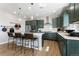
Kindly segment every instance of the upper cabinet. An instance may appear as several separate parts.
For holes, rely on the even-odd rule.
[[[38,28],[44,28],[44,20],[37,20]]]
[[[58,17],[56,19],[56,27],[63,27],[67,26],[72,23],[78,21],[79,21],[79,3],[70,3],[70,4],[63,12],[62,10],[62,14]]]
[[[60,16],[56,18],[56,27],[63,27],[63,16]]]
[[[39,28],[43,28],[44,26],[44,20],[33,20],[29,21],[26,21],[26,25],[30,25],[31,26],[31,30],[36,30],[36,32]]]
[[[79,21],[79,3],[71,3],[67,11],[69,14],[69,23],[73,23],[74,22]]]

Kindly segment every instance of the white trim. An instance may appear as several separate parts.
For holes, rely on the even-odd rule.
[[[0,42],[0,45],[8,43],[9,42],[8,41],[5,42]],[[9,41],[10,42],[14,41],[12,40],[10,41]]]
[[[8,43],[9,42],[0,42],[0,45]]]

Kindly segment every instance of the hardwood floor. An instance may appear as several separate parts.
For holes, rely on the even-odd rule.
[[[56,41],[52,41],[44,40],[44,46],[42,50],[41,51],[35,50],[34,51],[34,56],[60,56],[61,55],[58,47],[58,43]],[[20,47],[20,46],[17,47],[17,51],[14,50],[16,49],[12,49],[11,45],[8,49],[7,44],[2,44],[4,45],[0,45],[0,56],[32,56],[32,49],[26,48],[26,53],[24,55],[23,51],[25,50],[19,51],[18,51]]]

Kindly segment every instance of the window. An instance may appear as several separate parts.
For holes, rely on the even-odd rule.
[[[65,12],[63,17],[63,21],[64,27],[68,26],[69,24],[69,14],[66,12]]]

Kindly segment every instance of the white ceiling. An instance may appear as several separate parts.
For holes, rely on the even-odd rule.
[[[42,6],[44,7],[41,7],[40,8],[39,3],[35,3],[32,5],[29,3],[0,3],[0,11],[4,11],[11,14],[23,19],[27,19],[31,17],[32,16],[34,16],[35,19],[40,18],[47,17],[45,16],[50,16],[55,17],[60,14],[64,7],[68,6],[70,4],[66,3],[43,3],[43,5]],[[30,9],[30,7],[31,7],[31,8]],[[19,9],[20,8],[22,9]]]

